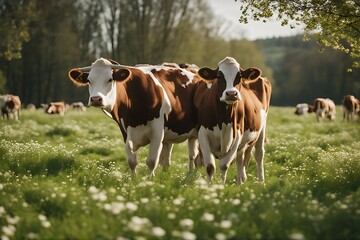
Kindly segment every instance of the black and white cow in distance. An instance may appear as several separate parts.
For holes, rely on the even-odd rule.
[[[189,166],[191,170],[199,155],[195,119],[192,101],[195,90],[196,75],[183,69],[156,65],[157,66],[147,65],[135,67],[121,65],[111,60],[99,58],[91,66],[69,70],[68,76],[77,86],[89,86],[89,105],[102,108],[105,114],[114,119],[119,126],[125,142],[125,149],[129,166],[133,174],[138,163],[136,151],[141,147],[149,144],[149,151],[146,162],[152,177],[159,161],[165,166],[169,166],[173,144],[188,140],[189,152]]]
[[[261,73],[260,69],[254,68],[250,68],[246,70],[241,69],[239,63],[233,58],[227,57],[220,61],[216,69],[212,69],[205,67],[198,70],[198,74],[207,81],[199,82],[196,91],[194,99],[195,107],[198,118],[198,137],[208,178],[211,181],[215,171],[215,157],[219,159],[219,166],[223,183],[225,183],[228,168],[235,158],[238,172],[237,183],[241,184],[245,182],[247,178],[246,169],[248,165],[251,153],[254,147],[254,155],[257,165],[257,176],[259,181],[263,182],[265,178],[263,165],[265,132],[270,101],[271,91],[271,85],[269,79],[260,77]]]

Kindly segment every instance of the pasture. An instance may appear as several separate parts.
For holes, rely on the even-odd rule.
[[[221,185],[218,168],[213,183],[208,186],[204,167],[188,173],[187,143],[175,145],[172,158],[172,166],[166,171],[159,166],[153,179],[148,179],[148,170],[145,163],[146,149],[140,149],[139,163],[136,179],[131,179],[125,156],[123,140],[117,124],[99,110],[91,108],[85,113],[67,111],[64,117],[44,114],[42,110],[31,111],[22,110],[19,121],[0,121],[0,234],[3,239],[214,239],[360,239],[360,120],[348,123],[342,121],[342,108],[337,106],[337,120],[331,122],[324,118],[321,123],[316,122],[315,115],[300,117],[293,114],[295,108],[271,107],[268,120],[265,160],[265,184],[256,183],[256,165],[253,157],[250,162],[247,182],[241,186],[236,185],[236,168],[233,164],[229,170],[226,186]]]

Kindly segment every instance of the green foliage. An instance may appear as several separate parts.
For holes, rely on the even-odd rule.
[[[36,7],[36,0],[28,0],[24,1],[12,0],[5,0],[1,3],[2,5],[0,11],[0,57],[3,57],[8,60],[14,59],[21,58],[21,54],[23,43],[29,41],[30,37],[29,30],[29,26],[32,20],[36,18],[35,5]]]
[[[336,0],[324,1],[312,1],[308,0],[294,1],[285,1],[281,0],[275,1],[266,0],[258,1],[246,0],[241,2],[240,7],[241,13],[240,22],[247,23],[249,18],[259,21],[266,21],[272,18],[276,18],[282,21],[282,25],[288,25],[291,27],[301,24],[305,24],[305,30],[315,35],[319,42],[324,46],[328,46],[346,53],[350,55],[353,59],[353,67],[359,67],[360,49],[358,42],[360,25],[359,20],[360,5],[355,1],[340,1]]]
[[[23,111],[20,122],[0,120],[0,214],[1,236],[18,239],[27,238],[51,239],[56,238],[75,238],[86,239],[101,238],[112,239],[116,238],[177,239],[331,239],[357,239],[360,233],[356,223],[360,221],[360,173],[360,136],[359,119],[349,123],[341,120],[342,108],[337,106],[337,120],[317,122],[314,115],[300,117],[293,114],[293,108],[271,107],[268,119],[265,161],[266,184],[259,184],[256,180],[256,164],[252,158],[248,171],[249,180],[243,185],[238,187],[235,182],[236,167],[232,165],[229,170],[226,186],[220,185],[219,170],[212,184],[207,184],[204,167],[189,173],[187,169],[187,143],[174,145],[172,166],[166,171],[159,166],[155,178],[149,179],[145,161],[147,148],[140,148],[137,178],[132,179],[123,148],[123,142],[117,125],[97,109],[90,109],[84,114],[76,112],[67,112],[64,117],[47,115],[40,111]],[[48,134],[53,129],[58,129],[59,134]],[[69,134],[64,134],[64,129],[72,129]]]
[[[344,95],[351,94],[355,96],[360,96],[360,69],[355,69],[351,72],[347,71],[347,67],[351,65],[352,59],[346,54],[327,48],[320,52],[317,43],[314,41],[303,42],[301,36],[296,36],[292,37],[276,38],[255,41],[263,49],[266,59],[266,63],[273,71],[273,77],[276,81],[276,88],[272,96],[272,105],[294,105],[301,102],[312,104],[315,98],[320,97],[329,97],[339,104],[341,103]]]

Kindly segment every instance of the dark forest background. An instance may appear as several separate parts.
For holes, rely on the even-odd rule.
[[[42,103],[64,100],[69,103],[76,101],[87,103],[88,93],[86,88],[77,88],[68,79],[67,74],[70,68],[88,66],[99,57],[111,58],[123,64],[131,65],[141,63],[157,64],[164,62],[191,63],[215,68],[218,62],[226,56],[235,57],[243,68],[255,66],[263,69],[263,75],[268,77],[273,83],[272,105],[293,105],[300,102],[311,102],[317,97],[330,97],[339,105],[344,95],[351,94],[360,97],[360,69],[348,70],[352,62],[348,55],[329,49],[321,49],[315,41],[303,41],[302,36],[298,36],[264,39],[249,41],[244,34],[237,39],[226,39],[222,19],[216,17],[205,0],[155,0],[151,1],[133,0],[49,0],[45,1],[33,0],[4,1],[12,6],[3,5],[0,9],[0,20],[16,19],[16,7],[32,2],[34,6],[28,28],[30,38],[22,46],[21,55],[10,59],[1,54],[0,61],[0,94],[9,93],[19,95],[24,105],[32,102],[38,106]],[[2,24],[0,41],[4,42],[10,34]]]

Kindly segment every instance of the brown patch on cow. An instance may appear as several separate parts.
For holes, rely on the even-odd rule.
[[[157,86],[149,75],[136,68],[130,68],[131,74],[126,81],[116,81],[117,97],[115,105],[111,113],[114,119],[118,123],[125,141],[127,137],[126,130],[124,129],[120,119],[123,119],[123,122],[126,129],[128,126],[134,127],[147,124],[147,122],[159,117],[160,110],[164,97],[163,92],[160,86]],[[114,80],[118,79],[117,74],[114,74]]]

